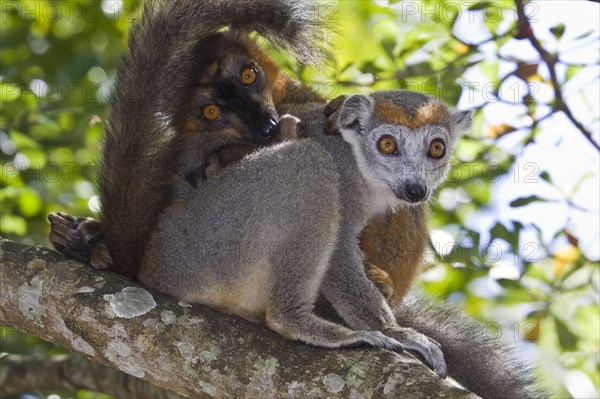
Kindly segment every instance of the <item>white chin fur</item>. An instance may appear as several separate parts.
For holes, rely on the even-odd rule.
[[[396,197],[391,190],[384,190],[375,188],[372,191],[372,199],[370,203],[371,207],[371,212],[373,216],[384,214],[389,211],[395,212],[400,207],[406,206],[406,203],[396,198]]]

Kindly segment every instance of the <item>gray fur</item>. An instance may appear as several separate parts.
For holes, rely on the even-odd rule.
[[[438,343],[414,330],[399,326],[385,299],[365,274],[363,255],[359,247],[358,236],[370,219],[405,204],[394,193],[397,184],[413,174],[403,167],[404,157],[379,154],[376,139],[385,133],[402,138],[411,160],[427,153],[430,138],[442,135],[450,141],[458,137],[435,126],[425,126],[406,134],[401,126],[387,125],[375,126],[371,116],[374,97],[352,96],[343,105],[342,118],[353,119],[345,112],[350,110],[357,122],[342,123],[342,137],[310,134],[324,129],[323,107],[320,103],[300,116],[303,120],[300,136],[311,138],[266,148],[223,170],[220,175],[195,189],[184,183],[179,186],[179,198],[161,216],[156,234],[152,238],[140,274],[140,281],[184,300],[204,304],[232,312],[252,320],[264,321],[272,328],[288,338],[323,347],[348,347],[363,343],[395,350],[403,349],[416,353],[441,376],[446,376],[446,366]],[[320,290],[350,329],[320,319],[312,313],[314,303]],[[431,190],[443,179],[450,153],[437,162],[439,171],[426,181]]]
[[[487,399],[502,399],[513,398],[540,399],[548,397],[548,393],[538,386],[529,367],[518,360],[514,348],[499,334],[497,328],[476,321],[465,316],[458,310],[446,304],[442,305],[422,299],[413,299],[395,308],[394,313],[399,324],[412,328],[438,341],[441,345],[450,375],[468,389]]]
[[[130,31],[129,50],[118,67],[103,144],[98,180],[100,199],[102,206],[100,218],[102,233],[114,261],[115,270],[124,275],[135,278],[149,238],[156,225],[158,215],[173,198],[173,175],[177,173],[182,161],[197,155],[198,148],[204,148],[214,137],[209,134],[195,134],[193,144],[176,127],[183,114],[199,111],[189,109],[195,105],[187,95],[198,78],[197,72],[216,59],[216,55],[244,53],[238,38],[239,33],[255,30],[269,38],[275,43],[290,49],[305,61],[315,60],[320,52],[312,44],[321,34],[318,29],[319,23],[308,1],[284,0],[244,1],[236,0],[162,0],[146,0],[141,20]],[[290,88],[290,99],[309,91],[299,86]],[[196,162],[201,165],[205,158],[197,158]],[[230,31],[221,31],[226,27],[230,27]]]

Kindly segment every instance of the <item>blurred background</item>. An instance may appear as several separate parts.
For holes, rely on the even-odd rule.
[[[599,176],[600,4],[593,1],[478,2],[440,1],[321,1],[314,11],[337,29],[326,66],[305,68],[279,52],[272,51],[281,66],[330,99],[342,94],[402,88],[437,96],[454,107],[475,110],[474,128],[458,146],[452,172],[432,204],[431,237],[423,279],[417,290],[453,302],[474,317],[488,322],[489,334],[499,335],[521,346],[523,357],[534,361],[544,382],[558,398],[597,398],[600,394],[600,180]],[[94,182],[95,168],[108,99],[119,54],[125,49],[128,31],[139,12],[139,1],[1,1],[0,137],[0,236],[26,243],[48,246],[46,213],[59,210],[80,216],[93,216],[99,206]],[[2,326],[0,352],[49,355],[63,352],[57,347]],[[50,393],[33,391],[24,398],[52,397],[99,398],[104,396],[88,392]]]

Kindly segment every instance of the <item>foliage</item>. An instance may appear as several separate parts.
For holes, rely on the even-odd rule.
[[[473,316],[499,323],[499,329],[490,324],[490,330],[521,343],[528,356],[537,358],[541,373],[558,397],[596,396],[600,385],[598,351],[600,347],[598,229],[589,227],[598,217],[597,201],[598,113],[591,105],[591,117],[580,111],[579,95],[572,82],[585,80],[578,86],[597,89],[597,59],[564,61],[561,49],[597,40],[598,29],[573,37],[574,24],[564,23],[548,26],[537,12],[540,4],[507,1],[487,2],[389,1],[344,1],[320,3],[314,10],[338,30],[326,68],[305,68],[278,52],[272,53],[281,65],[329,98],[342,94],[404,87],[440,97],[450,104],[476,110],[474,130],[459,145],[454,169],[432,206],[431,243],[426,259],[428,266],[421,290],[457,303]],[[47,243],[46,213],[60,210],[84,217],[96,210],[94,167],[115,64],[126,43],[126,34],[137,12],[139,2],[88,1],[59,3],[39,0],[2,2],[0,156],[3,162],[0,183],[0,235],[26,242]],[[56,351],[44,343],[2,341],[3,352]],[[583,162],[566,178],[559,173],[564,163],[575,163],[579,156]],[[582,195],[596,195],[596,207],[581,206]],[[553,134],[557,125],[564,130]]]

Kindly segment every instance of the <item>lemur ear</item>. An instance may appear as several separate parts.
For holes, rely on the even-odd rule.
[[[324,109],[324,113],[325,117],[329,117],[331,116],[335,113],[348,97],[344,95],[341,95],[332,100],[326,105]]]
[[[472,125],[472,111],[468,110],[466,111],[454,111],[452,114],[452,118],[453,132],[456,136],[466,132],[470,130]]]
[[[342,109],[343,109],[342,105],[346,100],[348,96],[342,95],[332,100],[325,106],[324,110],[324,114],[326,118],[326,122],[325,133],[331,135],[338,135],[340,126],[339,123],[339,117]]]
[[[345,101],[345,102],[342,106],[339,122],[340,124],[340,128],[353,130],[358,133],[361,133],[366,127],[373,113],[374,105],[371,97],[363,95],[353,95]]]

